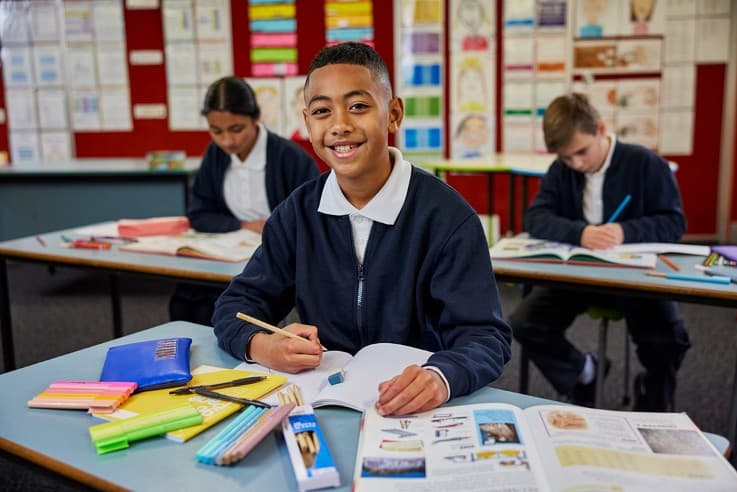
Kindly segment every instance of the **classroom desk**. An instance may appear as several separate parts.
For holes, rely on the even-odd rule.
[[[517,205],[516,188],[517,177],[521,179],[521,198],[520,231],[524,230],[524,217],[528,206],[529,178],[542,178],[550,166],[557,158],[556,154],[534,153],[505,153],[501,152],[489,158],[455,159],[446,159],[425,161],[418,163],[421,167],[431,170],[438,176],[442,173],[449,171],[458,172],[483,173],[487,175],[487,214],[492,215],[494,210],[493,189],[494,174],[505,173],[509,174],[508,217],[508,233],[513,234],[519,230],[515,228],[517,218],[516,209]],[[678,171],[678,163],[667,161],[673,174]]]
[[[690,281],[680,281],[648,276],[642,269],[630,268],[604,267],[502,260],[493,260],[493,269],[497,281],[531,284],[616,295],[624,295],[730,307],[737,308],[737,284],[722,285]],[[727,440],[734,443],[737,438],[737,366],[732,385],[732,393],[729,408]],[[693,266],[702,262],[704,257],[682,255],[666,255],[678,264],[683,274],[706,275]],[[657,271],[672,273],[670,268],[658,260]]]
[[[88,427],[102,422],[81,411],[26,409],[27,401],[55,380],[98,380],[106,351],[110,346],[150,339],[184,336],[192,338],[191,367],[208,364],[224,367],[234,367],[238,361],[217,348],[211,328],[185,322],[173,322],[0,375],[0,392],[3,396],[3,410],[0,414],[0,449],[60,474],[99,489],[164,490],[209,490],[223,492],[234,490],[266,490],[276,492],[297,489],[286,449],[279,434],[272,433],[241,462],[231,467],[220,467],[201,464],[195,461],[194,453],[223,428],[218,424],[183,445],[163,438],[154,438],[136,442],[128,449],[100,456],[96,454],[87,431]],[[349,491],[351,487],[361,413],[340,407],[318,408],[316,414],[340,473],[341,487],[333,490]],[[506,402],[522,407],[551,401],[486,387],[471,395],[453,400],[454,405],[482,402]]]
[[[5,372],[15,368],[15,358],[12,333],[12,322],[10,304],[10,288],[7,271],[7,260],[41,263],[51,265],[62,265],[76,268],[101,270],[109,273],[111,298],[113,314],[113,336],[117,338],[122,335],[122,315],[118,282],[120,273],[144,275],[225,287],[233,276],[241,272],[244,265],[195,258],[148,254],[119,251],[117,245],[113,245],[110,250],[73,249],[62,246],[62,235],[76,237],[75,228],[39,235],[45,246],[34,236],[0,242],[0,339],[2,343]]]
[[[498,173],[506,173],[509,177],[509,230],[513,232],[516,213],[516,191],[515,182],[516,176],[522,176],[523,194],[523,210],[526,210],[526,201],[528,181],[529,177],[539,177],[544,175],[550,165],[555,159],[556,155],[550,154],[528,153],[508,153],[500,152],[491,157],[464,159],[446,159],[422,161],[418,165],[432,171],[438,176],[442,173],[451,171],[455,172],[482,173],[487,175],[487,214],[492,215],[494,211],[493,186],[494,182],[494,175]]]
[[[200,159],[187,159],[184,169],[162,170],[150,170],[145,159],[97,159],[76,159],[71,161],[16,165],[0,168],[0,241],[38,233],[73,227],[108,220],[157,216],[182,215],[186,212],[189,183],[199,166]]]

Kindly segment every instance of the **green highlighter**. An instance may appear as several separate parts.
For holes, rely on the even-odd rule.
[[[187,403],[171,409],[139,416],[128,419],[96,425],[89,428],[89,433],[99,455],[127,448],[130,442],[147,438],[153,436],[161,435],[167,432],[195,425],[202,424],[202,416],[193,405]]]

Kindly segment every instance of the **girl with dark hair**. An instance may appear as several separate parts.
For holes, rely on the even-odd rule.
[[[228,232],[243,228],[261,233],[266,219],[274,208],[300,185],[318,175],[318,168],[311,156],[298,145],[267,130],[260,122],[260,111],[253,89],[241,78],[230,76],[215,81],[207,90],[201,112],[207,121],[212,141],[207,147],[191,190],[187,214],[194,229],[203,232]],[[209,325],[214,303],[220,293],[219,289],[189,285],[179,285],[169,304],[171,320],[185,320]]]

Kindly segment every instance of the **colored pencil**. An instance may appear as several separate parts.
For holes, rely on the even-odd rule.
[[[696,281],[699,282],[721,284],[729,284],[731,281],[729,277],[721,276],[703,276],[678,274],[659,272],[646,272],[646,275],[656,277],[665,278],[671,280]]]
[[[680,271],[680,267],[666,256],[661,254],[662,255],[658,255],[658,257],[661,261],[672,269],[677,272]]]
[[[615,221],[630,201],[632,196],[628,194],[628,195],[624,197],[624,198],[620,204],[610,217],[607,223],[611,223]]]

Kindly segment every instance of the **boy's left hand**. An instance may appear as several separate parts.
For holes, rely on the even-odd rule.
[[[435,408],[445,402],[448,397],[448,391],[445,384],[439,374],[429,369],[425,369],[417,365],[410,365],[401,374],[379,384],[379,396],[376,406],[378,412],[382,415],[405,415],[429,410]]]

